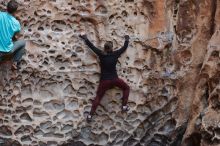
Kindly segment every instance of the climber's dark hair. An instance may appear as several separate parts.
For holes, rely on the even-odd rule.
[[[14,0],[10,0],[7,5],[7,12],[11,14],[12,14],[17,11],[18,5],[18,3]]]
[[[111,41],[107,41],[104,45],[104,51],[108,53],[108,52],[112,52],[113,50],[113,42]]]

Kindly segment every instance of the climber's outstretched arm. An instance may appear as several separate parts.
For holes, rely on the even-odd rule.
[[[124,36],[125,39],[124,46],[118,50],[114,52],[118,55],[120,55],[125,52],[128,47],[130,37],[127,35]]]
[[[99,56],[102,55],[102,51],[94,46],[93,43],[90,42],[86,35],[79,35],[79,37],[83,39],[88,47],[96,54]]]

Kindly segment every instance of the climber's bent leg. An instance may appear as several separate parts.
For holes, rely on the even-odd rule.
[[[114,80],[114,85],[118,87],[123,90],[122,105],[123,106],[127,106],[128,100],[130,89],[130,87],[121,79],[118,78]]]
[[[10,53],[13,54],[13,62],[20,62],[22,57],[25,53],[25,49],[26,41],[22,40],[21,40],[14,42],[14,46],[12,50],[11,49]]]
[[[100,102],[106,91],[112,87],[112,81],[110,80],[101,80],[99,86],[97,90],[97,94],[92,104],[92,109],[91,107],[90,115],[93,115],[95,112],[97,108],[100,103]]]
[[[21,60],[22,57],[25,53],[25,49],[26,41],[22,40],[21,40],[14,42],[14,45],[12,49],[8,54],[12,54],[13,56],[12,60],[13,59],[12,69],[17,69],[18,65],[18,64]]]

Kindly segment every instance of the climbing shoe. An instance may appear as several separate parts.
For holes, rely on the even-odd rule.
[[[92,120],[92,115],[88,114],[90,115],[87,115],[87,122],[91,122]]]
[[[122,107],[122,112],[126,112],[130,110],[129,106],[127,105],[123,106]]]

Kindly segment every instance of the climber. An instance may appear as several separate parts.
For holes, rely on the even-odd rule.
[[[129,42],[129,36],[127,35],[124,36],[125,40],[124,45],[123,47],[115,51],[113,51],[113,44],[111,41],[107,41],[104,45],[104,51],[102,51],[94,46],[88,39],[86,34],[82,33],[80,36],[85,42],[88,47],[99,57],[101,69],[101,74],[100,81],[95,99],[93,101],[91,110],[88,116],[87,117],[87,121],[89,122],[91,121],[94,114],[98,105],[99,105],[102,98],[107,90],[115,86],[116,86],[123,90],[122,105],[122,111],[125,112],[129,110],[129,106],[127,105],[129,94],[130,87],[129,89],[129,87],[122,79],[118,78],[116,67],[117,61],[121,54],[125,52],[128,46]]]
[[[0,61],[3,60],[6,55],[12,55],[12,61],[13,61],[12,65],[12,69],[17,69],[18,67],[18,65],[23,55],[24,53],[25,55],[25,46],[26,42],[23,40],[16,41],[16,37],[15,36],[21,29],[20,23],[19,22],[14,16],[16,12],[18,7],[18,3],[14,0],[10,0],[7,5],[7,12],[1,12],[0,10]]]

